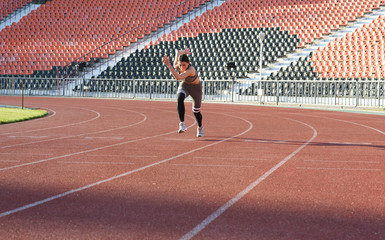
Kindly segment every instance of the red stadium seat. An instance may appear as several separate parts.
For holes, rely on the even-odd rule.
[[[58,56],[66,51],[66,47],[61,43],[71,41],[76,42],[76,49],[82,48],[88,50],[82,54],[86,54],[124,33],[127,37],[123,40],[119,40],[106,52],[93,52],[92,57],[106,58],[108,53],[112,54],[126,46],[130,46],[130,42],[134,42],[167,23],[171,20],[176,18],[200,5],[203,1],[187,0],[173,0],[175,1],[162,0],[138,1],[140,0],[122,2],[116,1],[108,2],[104,1],[86,0],[81,2],[76,0],[58,0],[56,1],[50,1],[40,7],[24,18],[18,23],[6,28],[2,33],[4,44],[10,46],[20,46],[19,42],[27,43],[29,48],[33,46],[36,50],[30,50],[27,56],[31,58],[39,54],[52,54]],[[55,65],[63,65],[63,62],[75,61],[79,57],[76,53],[73,55],[69,55],[70,59],[63,61],[57,61],[51,60],[45,64],[48,66],[39,66],[44,69],[51,68]],[[29,71],[28,67],[29,61],[24,60],[18,63],[25,72]],[[166,18],[155,18],[170,9],[175,9],[175,11],[170,11]],[[95,41],[95,35],[99,38],[107,37],[101,42]],[[153,8],[147,8],[148,4],[152,4]],[[90,42],[94,43],[91,45],[83,45]],[[39,43],[45,43],[51,48],[46,48],[46,45]],[[90,57],[84,57],[83,60],[88,60]],[[5,51],[0,49],[1,53]]]

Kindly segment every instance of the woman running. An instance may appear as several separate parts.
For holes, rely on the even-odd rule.
[[[178,133],[182,133],[186,131],[186,127],[184,121],[185,113],[185,109],[184,100],[189,96],[191,96],[193,100],[193,109],[192,109],[198,125],[197,130],[197,137],[203,137],[202,115],[201,115],[200,111],[202,96],[202,85],[200,81],[196,70],[190,63],[190,61],[187,55],[191,54],[190,49],[186,48],[185,50],[176,50],[176,54],[174,64],[174,68],[170,62],[170,58],[165,54],[163,58],[163,62],[168,68],[174,77],[177,81],[181,80],[181,84],[180,82],[177,93],[177,108],[180,120]]]

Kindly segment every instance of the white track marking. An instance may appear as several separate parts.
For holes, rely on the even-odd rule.
[[[8,148],[17,146],[21,146],[39,143],[50,141],[59,140],[77,137],[81,136],[85,136],[87,135],[104,133],[106,132],[118,130],[125,128],[134,126],[146,121],[147,117],[143,114],[139,112],[133,111],[129,111],[132,112],[137,113],[143,116],[143,119],[140,121],[136,123],[115,128],[103,130],[95,132],[91,132],[74,135],[60,137],[54,138],[38,141],[31,142],[18,144],[11,145],[0,147],[0,149]]]
[[[188,233],[184,235],[181,239],[183,240],[190,239],[196,235],[208,226],[212,222],[225,212],[228,209],[236,203],[247,194],[268,177],[274,172],[278,169],[290,159],[293,157],[312,141],[317,137],[317,131],[313,127],[305,123],[292,119],[287,119],[289,120],[297,122],[302,124],[312,129],[313,131],[313,136],[305,143],[298,148],[288,156],[264,174],[238,194],[205,219]]]
[[[180,166],[197,167],[222,167],[239,168],[252,168],[256,166],[244,165],[234,165],[218,164],[171,164],[174,166]]]
[[[352,160],[354,161],[344,160],[304,160],[304,162],[321,162],[326,163],[324,162],[339,163],[367,163],[374,164],[378,164],[381,162],[375,161],[356,161]]]
[[[222,157],[221,158],[215,157],[193,157],[193,159],[209,159],[222,160],[226,160],[233,161],[231,160],[244,161],[265,161],[268,159],[256,158],[241,158],[237,157],[231,158],[226,157],[228,158]]]
[[[120,155],[104,154],[87,154],[84,156],[97,157],[111,157],[128,158],[155,158],[159,156],[151,155],[134,155],[124,156]]]
[[[26,135],[22,136],[24,135],[20,136],[14,136],[10,135],[6,137],[11,138],[23,138],[38,139],[46,138],[49,136],[24,136]]]
[[[297,169],[312,170],[338,170],[355,171],[381,171],[381,169],[372,169],[356,168],[323,168],[307,167],[296,167]]]
[[[58,161],[58,163],[67,164],[96,164],[113,165],[132,165],[136,163],[128,162],[95,162],[83,161],[85,162],[79,161]]]
[[[349,121],[345,120],[338,119],[326,117],[324,118],[332,119],[337,121],[341,121],[344,122],[349,123],[363,127],[373,130],[383,135],[385,135],[385,132],[382,131],[378,129],[365,125]]]
[[[176,132],[177,131],[173,131],[171,132],[143,138],[139,139],[130,140],[128,141],[110,145],[106,145],[102,147],[97,148],[84,151],[77,152],[70,154],[59,156],[54,157],[33,162],[23,164],[9,167],[5,168],[0,168],[0,171],[2,171],[11,169],[19,167],[27,166],[44,162],[51,161],[51,160],[63,158],[94,151],[100,150],[106,148],[117,146],[125,144],[149,139],[153,137],[157,137],[171,134]],[[131,112],[137,113],[143,116],[145,118],[144,119],[136,123],[128,125],[121,127],[110,129],[105,130],[96,132],[77,135],[75,136],[79,136],[83,135],[101,133],[116,130],[133,126],[138,125],[147,120],[147,116],[139,112],[119,108],[115,108],[115,109],[128,111]],[[186,128],[191,128],[194,124],[191,125]],[[190,118],[194,118],[192,117],[190,116]],[[74,136],[70,136],[68,137],[72,137]]]
[[[93,118],[87,120],[74,123],[63,125],[51,127],[45,128],[36,129],[24,131],[17,132],[5,133],[1,135],[6,135],[18,133],[34,132],[39,131],[48,130],[53,129],[60,128],[77,125],[93,121],[99,118],[101,115],[97,112],[93,110],[84,108],[78,108],[80,109],[93,112],[97,114],[97,116]]]
[[[146,140],[175,133],[175,130],[171,132],[165,133],[151,136],[138,139],[135,139],[123,142],[118,143],[95,148],[93,149],[86,150],[64,155],[52,157],[53,158],[44,159],[32,162],[16,165],[4,168],[0,168],[0,171],[3,171],[21,167],[28,166],[41,163],[63,158],[74,156],[82,154],[96,151],[112,147],[124,145],[130,143]],[[142,121],[141,121],[131,125],[136,125],[141,123]],[[146,117],[145,119],[143,121],[145,121]]]
[[[209,144],[177,155],[142,167],[120,174],[91,184],[75,189],[53,196],[30,204],[1,213],[0,214],[0,218],[34,207],[66,196],[71,194],[85,190],[95,186],[115,180],[119,178],[127,176],[137,172],[139,172],[149,168],[154,167],[159,165],[170,161],[190,154],[212,146],[222,143],[240,136],[250,131],[253,127],[252,123],[246,119],[234,116],[230,116],[232,117],[240,119],[248,123],[249,125],[248,129],[238,134],[228,138],[215,142]],[[166,135],[171,134],[176,132],[172,130],[172,132],[144,138],[142,140]],[[114,144],[114,146],[121,145],[128,143],[129,142],[124,142],[126,143]],[[83,152],[89,152],[90,150]],[[101,149],[107,147],[102,147]]]
[[[54,154],[35,153],[31,154],[33,153],[23,152],[11,152],[13,153],[7,152],[0,152],[0,155],[13,155],[11,156],[20,155],[35,156],[51,156]]]
[[[45,120],[49,118],[54,117],[56,115],[56,111],[53,110],[45,107],[41,108],[49,111],[53,114],[48,114],[50,115],[46,116],[40,118],[32,119],[34,121]],[[15,132],[1,133],[0,136],[3,135],[7,135],[12,134],[25,132],[38,131],[37,129],[32,129],[34,130],[29,130],[25,131]],[[24,122],[17,122],[20,123],[26,123]]]
[[[45,162],[52,161],[52,160],[64,158],[78,155],[108,148],[122,145],[126,144],[140,141],[145,140],[156,137],[162,136],[168,134],[174,133],[174,131],[169,133],[156,135],[155,136],[145,137],[140,139],[136,139],[118,143],[104,146],[88,150],[76,152],[74,153],[64,155],[52,157],[47,159],[44,159],[37,161],[21,164],[8,167],[4,168],[0,168],[0,171],[8,170],[21,167],[28,166]]]

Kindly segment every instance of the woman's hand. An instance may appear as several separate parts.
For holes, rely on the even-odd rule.
[[[184,54],[189,55],[187,54],[191,54],[191,52],[189,48],[187,48],[183,50],[177,50],[177,56],[183,55]]]
[[[188,48],[185,49],[185,51],[184,49],[182,54],[188,54],[186,55],[191,54],[191,50]]]
[[[171,66],[170,59],[167,55],[164,55],[162,62],[168,67]]]

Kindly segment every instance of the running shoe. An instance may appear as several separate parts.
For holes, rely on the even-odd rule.
[[[199,127],[197,127],[197,137],[203,137],[204,135],[203,130],[203,126]]]
[[[179,127],[178,133],[183,133],[187,130],[184,122],[180,122]]]

